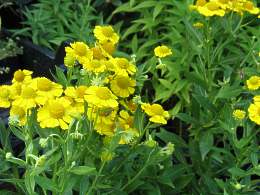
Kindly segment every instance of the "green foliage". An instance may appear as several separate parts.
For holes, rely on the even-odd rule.
[[[61,42],[68,40],[87,41],[91,41],[91,24],[100,20],[93,7],[90,4],[90,0],[83,0],[85,1],[75,0],[72,1],[68,0],[40,0],[39,2],[29,7],[26,7],[24,11],[25,21],[23,22],[24,28],[18,30],[14,30],[15,34],[13,35],[21,35],[28,38],[32,39],[33,43],[53,49],[55,49],[59,46]]]
[[[126,23],[119,21],[116,25],[123,35],[124,49],[130,51],[136,55],[137,62],[141,63],[147,59],[140,69],[150,72],[150,80],[145,82],[153,86],[154,94],[150,92],[151,99],[162,102],[169,108],[174,122],[179,122],[180,126],[176,124],[171,127],[176,133],[162,131],[157,135],[166,142],[170,141],[176,145],[175,164],[180,173],[173,182],[176,187],[173,194],[245,194],[256,193],[259,189],[259,144],[259,128],[246,119],[240,122],[235,120],[232,115],[233,110],[238,108],[243,110],[247,110],[252,97],[244,85],[247,79],[253,75],[257,75],[260,71],[258,56],[260,41],[259,19],[255,16],[250,16],[246,14],[242,17],[232,12],[224,17],[215,17],[205,18],[189,10],[189,5],[194,2],[188,0],[182,1],[143,1],[133,0],[118,6],[113,13],[112,20],[119,15],[123,15],[132,17]],[[161,60],[166,66],[160,69],[156,68],[157,60],[150,52],[159,44],[165,44],[173,50],[173,55]],[[198,21],[204,24],[204,28],[197,28],[192,25]]]

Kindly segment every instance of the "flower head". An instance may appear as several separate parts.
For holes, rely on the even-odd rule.
[[[114,44],[118,43],[119,37],[114,31],[115,30],[111,27],[113,26],[96,26],[94,30],[94,35],[98,40],[101,43],[112,42],[110,43]]]
[[[258,76],[253,76],[249,78],[246,82],[247,86],[249,90],[257,90],[260,86],[260,77]]]
[[[236,109],[235,111],[234,109],[233,116],[236,120],[241,120],[245,118],[246,112],[242,110],[238,109]]]
[[[155,56],[160,57],[158,58],[163,58],[167,56],[172,55],[172,53],[171,49],[164,45],[160,46],[157,46],[154,50]]]
[[[120,76],[116,76],[111,82],[111,89],[115,95],[119,96],[120,97],[127,97],[132,94],[133,94],[135,90],[134,88],[136,84],[135,80],[133,80],[129,77],[128,76],[124,76],[118,75]]]
[[[21,69],[17,70],[14,74],[12,81],[12,83],[22,83],[22,84],[30,82],[31,80],[32,71],[26,70],[19,70]]]
[[[115,67],[115,70],[116,74],[123,75],[133,75],[136,71],[136,66],[131,63],[125,58],[115,58],[110,61],[114,64]]]
[[[255,102],[251,104],[248,109],[249,115],[249,119],[259,125],[260,125],[260,102]]]
[[[65,130],[68,129],[69,125],[76,114],[75,110],[71,107],[71,105],[70,101],[63,97],[55,99],[53,99],[49,100],[44,106],[38,109],[37,118],[38,122],[39,122],[41,127],[44,128],[49,128],[60,127]]]
[[[36,100],[37,96],[36,89],[31,86],[33,85],[23,85],[21,89],[21,94],[15,98],[14,102],[13,100],[13,105],[21,106],[22,107],[27,110],[28,109],[35,107],[36,107],[37,103]]]
[[[149,120],[152,122],[156,123],[165,124],[168,122],[165,120],[169,118],[169,113],[163,109],[161,105],[157,104],[152,104],[152,105],[145,103],[143,103],[141,107],[142,107],[142,108],[148,116],[150,116]]]
[[[17,121],[20,126],[24,126],[26,122],[27,110],[26,110],[22,107],[18,105],[13,105],[10,110],[10,118],[17,119]]]
[[[1,85],[0,88],[0,108],[9,108],[11,104],[12,100],[11,101],[10,95],[11,91],[10,90],[10,86],[6,85]]]
[[[99,108],[107,108],[105,107],[111,108],[115,108],[118,106],[117,97],[106,87],[95,86],[91,86],[86,90],[86,94],[84,97],[86,101],[90,104],[95,106]]]

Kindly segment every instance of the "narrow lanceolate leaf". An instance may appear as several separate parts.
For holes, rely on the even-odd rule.
[[[204,160],[206,156],[211,149],[213,145],[213,141],[214,142],[212,133],[208,132],[206,132],[206,134],[205,132],[201,138],[200,137],[199,146],[201,154],[202,160]]]
[[[96,173],[96,169],[95,167],[83,166],[76,166],[78,167],[74,167],[69,170],[69,172],[73,173],[77,175],[92,175]]]
[[[53,180],[52,182],[52,180],[45,177],[40,176],[36,176],[35,178],[35,182],[39,185],[44,189],[47,190],[51,190],[53,192],[59,192],[58,188],[56,184],[56,182],[55,184]]]

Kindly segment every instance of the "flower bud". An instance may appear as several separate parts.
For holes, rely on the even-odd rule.
[[[11,152],[7,152],[6,155],[6,159],[9,159],[13,156]]]
[[[36,162],[36,165],[34,166],[39,167],[43,166],[46,160],[46,156],[45,155],[41,155],[43,156],[40,156]]]
[[[46,147],[48,142],[48,138],[40,138],[39,143],[39,145],[43,148],[45,148]]]

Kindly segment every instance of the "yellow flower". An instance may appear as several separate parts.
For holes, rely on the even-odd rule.
[[[68,55],[75,58],[80,64],[84,63],[84,61],[89,60],[91,60],[93,58],[93,54],[92,52],[86,44],[82,42],[75,42],[70,44],[71,47],[65,47],[66,55]]]
[[[12,100],[17,99],[15,98],[21,95],[22,85],[21,83],[16,82],[11,85],[10,86],[10,97]]]
[[[119,124],[120,126],[123,130],[121,134],[121,138],[119,142],[119,144],[127,144],[131,142],[134,138],[139,136],[139,134],[138,130],[134,128],[134,117],[129,115],[127,111],[123,110],[121,110],[119,114],[121,116],[117,119],[119,120]]]
[[[86,69],[88,71],[96,73],[96,74],[104,72],[106,70],[106,66],[103,62],[103,60],[96,60],[94,59],[90,61],[88,60],[84,61],[82,64],[84,69]]]
[[[247,86],[249,90],[257,90],[260,86],[260,77],[258,76],[253,76],[249,78],[246,82]]]
[[[193,27],[197,28],[201,28],[204,27],[204,24],[200,22],[197,22],[193,24]]]
[[[73,67],[74,66],[76,62],[76,58],[73,54],[69,53],[67,53],[64,59],[64,65],[68,67]]]
[[[20,126],[24,126],[26,122],[26,117],[27,109],[26,111],[23,107],[19,106],[13,105],[10,110],[10,118],[18,119],[19,123]]]
[[[241,120],[245,118],[246,112],[242,110],[238,109],[236,109],[235,111],[234,109],[233,116],[236,120]]]
[[[29,83],[31,79],[32,71],[26,70],[17,70],[14,74],[14,76],[12,80],[12,83],[20,83],[24,84],[25,83]]]
[[[135,74],[136,70],[136,66],[131,63],[125,58],[113,58],[115,59],[111,59],[111,61],[114,65],[115,66],[115,70],[116,74],[125,75],[129,75],[127,74],[131,75]]]
[[[107,53],[110,55],[112,55],[114,52],[116,48],[114,44],[111,42],[105,42],[101,44],[102,49]]]
[[[255,95],[257,96],[254,96],[253,100],[255,101],[253,102],[260,102],[260,95]]]
[[[10,86],[6,85],[1,85],[0,88],[0,108],[9,108],[11,104],[12,101],[10,97]]]
[[[115,124],[112,120],[111,123],[107,124],[101,123],[97,122],[99,123],[96,123],[94,127],[97,132],[102,135],[111,136],[115,135],[114,134],[115,128]]]
[[[260,102],[255,102],[251,104],[248,109],[249,115],[250,120],[254,122],[258,125],[260,125]]]
[[[163,109],[161,105],[157,104],[152,104],[152,105],[145,103],[143,103],[141,107],[142,107],[142,108],[148,116],[150,116],[149,120],[152,122],[156,123],[165,124],[168,122],[165,120],[169,118],[169,113]]]
[[[120,103],[120,104],[124,106],[124,108],[131,112],[131,113],[135,112],[137,108],[137,104],[132,101],[134,100],[128,100],[130,101],[125,100],[121,100]]]
[[[36,95],[37,93],[36,102],[41,105],[45,104],[45,102],[49,99],[53,99],[53,98],[61,96],[63,92],[62,86],[61,85],[51,81],[48,79],[44,77],[39,77],[32,80],[32,85],[31,83],[32,88],[36,89],[37,90]]]
[[[244,7],[243,7],[245,11],[249,12],[251,14],[258,14],[259,12],[259,8],[255,7],[253,3],[254,2],[248,1],[247,0],[244,4]]]
[[[167,56],[172,55],[172,53],[171,49],[164,45],[160,46],[157,46],[154,50],[155,56],[160,57],[158,58],[163,58]]]
[[[113,93],[118,96],[121,97],[125,98],[134,93],[135,89],[133,88],[136,86],[136,82],[129,77],[128,76],[124,76],[118,75],[120,76],[116,76],[111,82],[111,84],[110,86]]]
[[[222,9],[220,4],[216,2],[212,1],[207,3],[203,6],[199,6],[197,9],[199,13],[207,17],[210,17],[215,15],[223,17],[225,15],[225,11]]]
[[[76,114],[74,109],[70,106],[70,101],[63,97],[55,99],[50,99],[44,106],[38,109],[37,118],[37,120],[42,128],[49,128],[60,127],[65,130],[68,129],[69,125]]]
[[[36,90],[29,85],[23,85],[22,87],[20,96],[17,96],[13,103],[13,105],[20,106],[27,110],[28,109],[35,107],[36,107],[37,103],[36,101],[37,95]]]
[[[86,94],[88,94],[84,96],[85,100],[90,104],[95,106],[99,108],[103,108],[105,107],[112,108],[116,108],[118,105],[117,98],[107,87],[91,86],[86,90]]]
[[[110,43],[114,44],[118,43],[119,37],[114,31],[115,30],[111,27],[113,26],[95,26],[94,31],[94,35],[98,40],[101,43],[112,42]]]
[[[94,60],[98,60],[105,59],[105,56],[104,56],[101,48],[97,46],[96,46],[92,48],[91,49],[91,50],[93,54],[93,58]]]
[[[67,87],[65,90],[65,94],[67,97],[65,98],[70,98],[71,104],[79,113],[84,113],[84,95],[86,95],[87,86],[85,86],[81,85],[83,86],[73,87]]]

